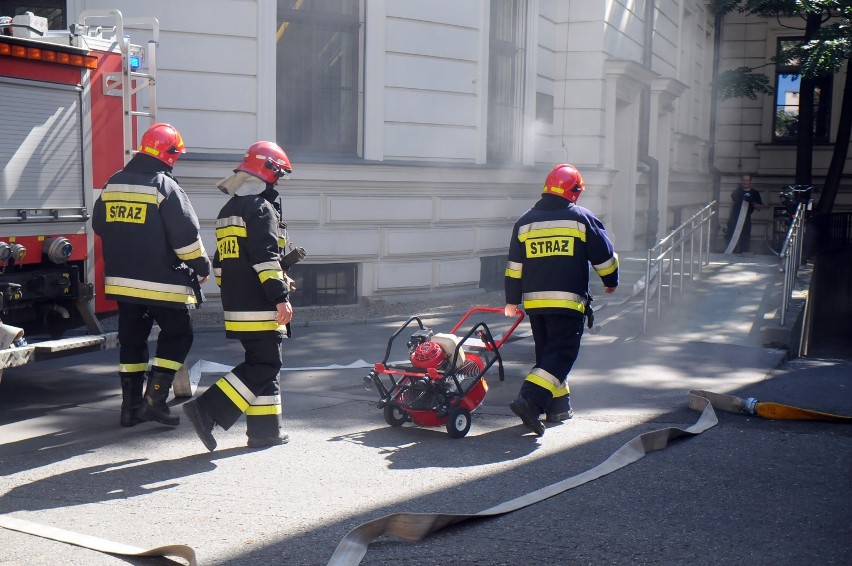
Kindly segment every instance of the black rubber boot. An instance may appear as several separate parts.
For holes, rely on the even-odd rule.
[[[247,446],[250,448],[264,448],[273,446],[286,444],[289,440],[289,434],[281,432],[277,436],[267,437],[249,437],[247,441]]]
[[[166,402],[174,376],[169,374],[152,370],[149,375],[148,382],[143,403],[137,414],[137,418],[144,420],[152,420],[170,426],[177,426],[180,421],[179,417],[172,415]]]
[[[546,412],[546,416],[545,421],[551,423],[561,423],[574,417],[570,399],[570,395],[571,394],[553,398]]]
[[[217,442],[212,434],[212,431],[216,424],[214,419],[209,415],[199,400],[193,400],[183,404],[183,410],[193,427],[197,435],[209,451],[214,451],[217,445]]]
[[[140,417],[138,413],[143,404],[144,374],[137,376],[121,376],[122,400],[120,418],[120,425],[123,427],[131,427],[148,420]]]
[[[281,430],[281,424],[280,415],[249,415],[246,415],[247,446],[250,448],[263,448],[285,444],[289,441],[289,435]]]
[[[523,397],[519,396],[510,405],[511,410],[520,417],[524,424],[538,436],[542,436],[545,432],[545,428],[543,424],[539,419],[540,412],[537,408],[533,408],[533,404]]]

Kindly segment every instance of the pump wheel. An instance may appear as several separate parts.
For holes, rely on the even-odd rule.
[[[406,414],[397,406],[388,403],[383,410],[383,415],[386,422],[393,427],[398,427],[403,425],[407,420]]]
[[[471,414],[468,410],[461,407],[457,407],[450,412],[446,425],[447,431],[450,437],[455,438],[462,438],[469,432],[472,423]]]

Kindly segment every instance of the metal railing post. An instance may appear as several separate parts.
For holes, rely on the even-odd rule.
[[[672,231],[654,246],[648,249],[645,273],[645,286],[642,333],[646,333],[649,306],[653,294],[652,285],[656,286],[657,302],[657,319],[661,319],[662,303],[662,287],[664,278],[668,275],[668,301],[670,305],[673,297],[676,258],[680,263],[678,276],[679,292],[683,293],[687,267],[689,263],[689,283],[693,282],[696,276],[695,267],[695,245],[696,231],[698,235],[698,274],[702,273],[702,265],[704,258],[709,265],[710,243],[710,233],[709,223],[715,213],[716,201],[712,201]],[[707,234],[706,245],[706,256],[704,252],[704,243],[705,225]],[[689,257],[687,261],[686,242],[689,237]],[[655,280],[651,280],[656,266]],[[679,258],[675,257],[679,251]]]

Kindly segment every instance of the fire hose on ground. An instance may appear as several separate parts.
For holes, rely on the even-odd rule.
[[[359,564],[367,552],[370,543],[380,536],[391,536],[410,541],[418,541],[447,527],[473,519],[479,519],[503,515],[537,503],[620,469],[642,458],[648,453],[666,448],[671,440],[698,435],[719,423],[714,409],[778,420],[817,420],[841,423],[852,423],[852,416],[838,415],[769,402],[761,402],[754,398],[743,398],[694,389],[688,395],[688,407],[702,413],[697,421],[687,428],[669,427],[641,434],[626,443],[602,463],[589,470],[474,514],[424,513],[395,513],[366,522],[351,530],[339,543],[328,563],[329,566],[353,566]],[[194,549],[186,545],[176,544],[144,549],[66,530],[21,520],[8,515],[0,515],[0,527],[111,554],[130,556],[177,557],[187,561],[190,566],[195,566],[197,561]]]

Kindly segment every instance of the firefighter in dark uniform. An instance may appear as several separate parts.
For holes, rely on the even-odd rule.
[[[257,448],[285,444],[289,436],[281,431],[281,402],[279,386],[279,374],[282,364],[280,347],[294,312],[288,300],[289,282],[280,262],[286,243],[286,227],[276,206],[276,184],[293,170],[284,150],[272,142],[261,141],[250,146],[234,175],[218,182],[220,190],[232,196],[219,213],[216,227],[217,249],[213,261],[214,275],[220,287],[227,338],[239,339],[245,351],[245,360],[211,386],[197,399],[184,404],[184,410],[205,446],[212,452],[217,444],[212,432],[216,424],[227,431],[245,412],[248,447]]]
[[[102,242],[105,267],[105,296],[118,302],[119,372],[123,397],[119,424],[128,428],[148,419],[172,426],[179,424],[179,417],[171,414],[166,402],[176,372],[183,364],[193,343],[193,331],[189,310],[197,306],[200,286],[210,275],[211,266],[199,234],[199,222],[189,199],[171,172],[180,154],[186,151],[180,133],[171,125],[157,122],[143,134],[139,150],[123,169],[111,176],[93,207],[92,227]],[[155,357],[149,363],[148,338],[155,321],[160,328]],[[143,389],[146,373],[148,380],[144,396]]]
[[[575,204],[585,186],[582,177],[574,165],[562,164],[555,166],[546,179],[541,199],[515,223],[512,234],[505,277],[506,316],[514,317],[521,302],[529,318],[534,340],[536,361],[522,385],[518,396],[509,406],[526,426],[541,437],[546,429],[539,416],[544,413],[548,422],[561,422],[573,416],[567,377],[577,357],[590,298],[588,290],[590,263],[603,282],[607,293],[613,293],[618,284],[618,257],[601,221],[590,211]]]

